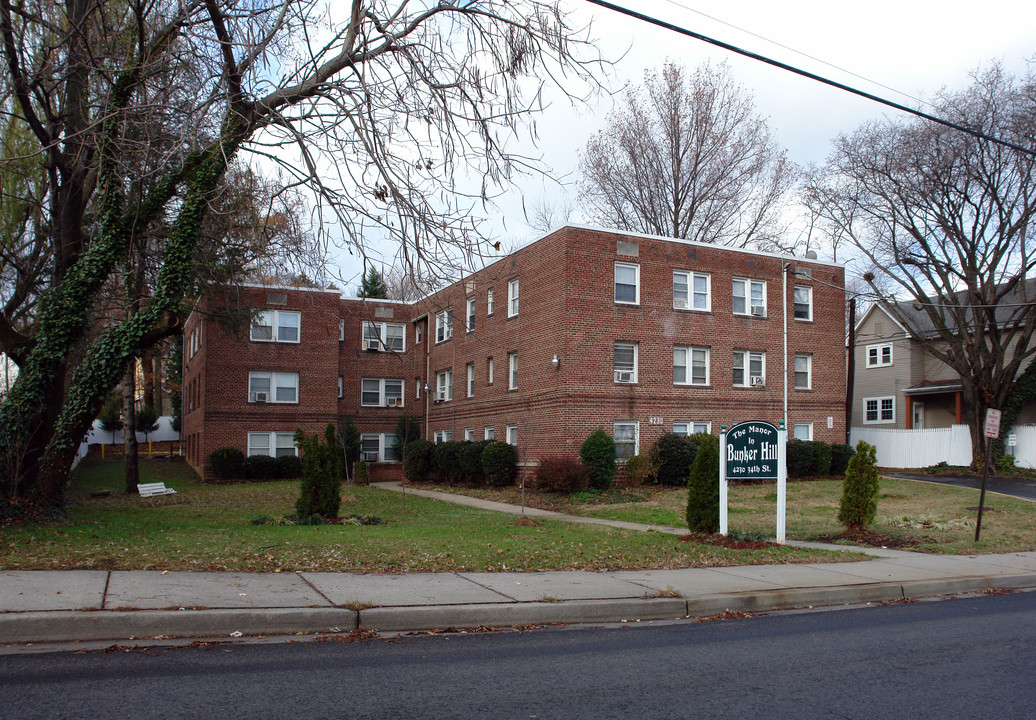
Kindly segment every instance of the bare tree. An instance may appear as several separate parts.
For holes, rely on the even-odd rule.
[[[559,200],[551,200],[541,197],[532,204],[531,211],[527,220],[530,227],[537,232],[545,234],[570,221],[575,211],[574,205],[566,198]]]
[[[6,135],[0,180],[19,193],[9,227],[17,253],[0,274],[5,291],[0,319],[0,348],[19,363],[20,373],[0,405],[0,460],[5,498],[60,506],[71,458],[104,399],[145,347],[180,331],[187,298],[199,280],[196,263],[207,217],[218,203],[230,163],[239,155],[281,164],[285,187],[307,186],[321,203],[313,211],[322,225],[338,220],[337,232],[362,253],[368,236],[395,241],[412,267],[450,256],[448,249],[475,256],[484,245],[470,209],[510,177],[517,162],[503,149],[501,138],[520,124],[543,77],[594,81],[589,66],[577,59],[594,46],[581,41],[552,2],[499,0],[353,0],[340,9],[315,0],[200,0],[111,3],[0,0],[0,118]],[[153,288],[132,314],[98,321],[92,310],[141,236],[158,237]],[[477,177],[472,190],[454,179]]]
[[[853,133],[838,139],[824,172],[813,174],[806,197],[816,213],[851,241],[874,266],[864,277],[873,292],[929,354],[960,374],[965,409],[975,449],[982,447],[982,419],[987,408],[1003,408],[1016,376],[1036,352],[1032,334],[1036,325],[1035,284],[1028,277],[1036,263],[1029,230],[1036,212],[1036,179],[1033,156],[924,120],[884,121],[866,124]],[[1031,70],[1021,82],[996,64],[975,76],[971,86],[961,91],[943,91],[933,100],[937,115],[968,128],[1033,149],[1036,135],[1036,78]]]
[[[734,81],[727,66],[702,65],[692,73],[680,66],[667,63],[660,73],[647,72],[642,86],[628,89],[620,107],[609,116],[607,127],[591,139],[579,163],[584,177],[580,199],[588,215],[600,224],[627,230],[739,247],[772,247],[779,244],[783,230],[779,214],[797,172],[771,136],[765,120],[756,111],[751,94]]]

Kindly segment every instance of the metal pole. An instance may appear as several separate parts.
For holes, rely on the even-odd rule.
[[[788,378],[787,367],[788,345],[787,300],[787,277],[791,264],[786,262],[783,266],[782,279],[782,298],[783,320],[783,353],[782,358],[783,380],[783,421],[786,428],[788,425]]]
[[[979,541],[984,505],[984,499],[986,491],[986,487],[990,464],[990,455],[992,438],[987,437],[986,448],[986,454],[984,467],[984,471],[981,488],[975,536],[975,542]]]
[[[719,476],[719,525],[720,534],[724,535],[728,535],[728,490],[726,472],[726,440],[727,430],[726,425],[721,425],[721,429],[719,443],[720,449]]]

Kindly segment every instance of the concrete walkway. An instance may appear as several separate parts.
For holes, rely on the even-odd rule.
[[[250,574],[155,571],[0,571],[0,645],[78,641],[123,641],[153,638],[345,633],[358,629],[383,631],[645,621],[705,616],[724,611],[755,611],[870,602],[975,591],[986,588],[1036,588],[1036,552],[969,556],[942,556],[877,549],[868,551],[874,558],[858,562],[774,565],[610,572],[460,573],[363,574],[307,572]],[[521,513],[520,508],[444,493],[406,489],[410,493],[503,512]],[[526,515],[641,529],[650,526],[574,517],[527,508]],[[684,533],[681,529],[654,527],[658,532]],[[801,543],[846,552],[846,547]]]

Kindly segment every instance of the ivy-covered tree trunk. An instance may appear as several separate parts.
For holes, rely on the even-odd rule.
[[[123,396],[125,425],[124,430],[124,466],[125,484],[124,493],[129,494],[136,493],[139,482],[139,464],[138,443],[135,430],[136,424],[135,399],[135,368],[131,366],[127,371],[123,386]]]

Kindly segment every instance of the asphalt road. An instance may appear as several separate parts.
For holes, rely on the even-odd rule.
[[[1036,501],[1036,479],[990,476],[987,480],[987,492],[995,492],[1028,500]],[[903,478],[928,482],[980,489],[982,477],[960,476],[940,477],[907,473],[883,473],[890,477]]]
[[[1032,718],[1036,703],[1036,592],[848,610],[778,615],[720,622],[625,628],[547,630],[411,637],[367,642],[207,646],[111,652],[0,656],[1,715],[5,718],[300,718],[689,718]]]

